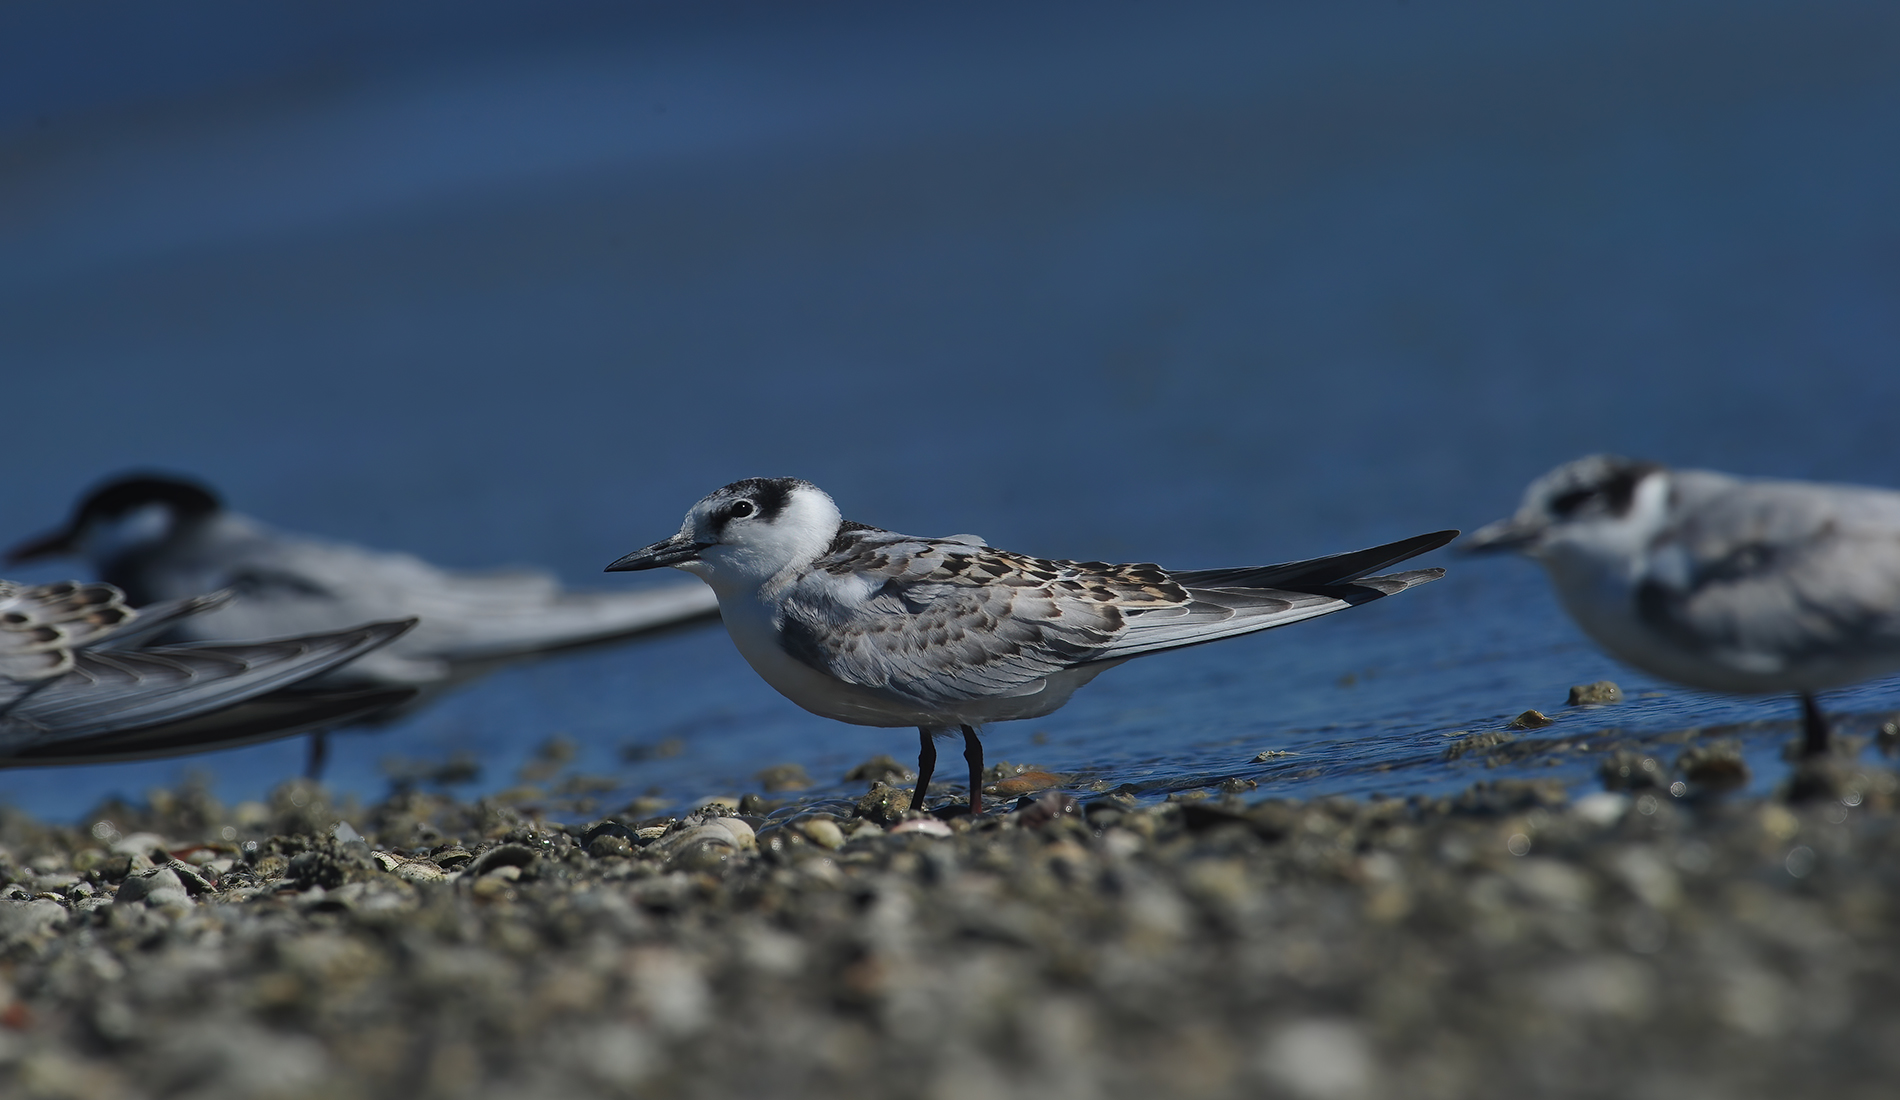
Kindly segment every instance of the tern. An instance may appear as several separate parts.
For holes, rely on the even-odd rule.
[[[1564,608],[1588,636],[1612,655],[1645,672],[1694,688],[1721,693],[1798,695],[1803,711],[1804,753],[1819,756],[1829,747],[1829,727],[1815,694],[1900,671],[1900,492],[1870,487],[1746,478],[1607,455],[1592,455],[1561,465],[1530,484],[1515,515],[1476,530],[1465,546],[1471,552],[1517,550],[1543,566]]]
[[[994,549],[975,536],[919,538],[845,520],[831,497],[809,482],[791,478],[752,478],[727,485],[693,505],[676,535],[617,559],[608,572],[671,566],[695,574],[710,585],[737,650],[772,687],[809,712],[857,725],[919,728],[920,752],[912,809],[921,811],[936,762],[935,738],[962,731],[970,777],[970,813],[981,814],[982,747],[976,728],[989,722],[1033,718],[1051,713],[1100,672],[1131,658],[1306,621],[1442,577],[1442,568],[1370,575],[1451,541],[1458,531],[1436,532],[1361,551],[1271,566],[1173,572],[1154,565],[1050,560]]]
[[[172,640],[231,642],[346,629],[371,621],[407,617],[419,620],[415,629],[328,674],[325,688],[424,688],[403,696],[412,701],[485,673],[504,662],[580,645],[605,642],[713,617],[717,602],[700,585],[684,584],[638,591],[565,592],[551,576],[533,571],[463,572],[441,569],[416,557],[287,533],[225,508],[216,493],[198,481],[167,474],[133,474],[112,479],[83,496],[65,526],[14,547],[7,558],[12,565],[68,555],[86,558],[98,576],[141,604],[227,589],[239,597],[214,610],[184,619],[169,632]],[[327,744],[313,737],[308,774],[320,774]]]
[[[528,571],[470,573],[440,569],[416,557],[286,533],[224,508],[216,494],[200,483],[171,475],[137,475],[114,479],[85,495],[64,527],[12,548],[10,564],[71,555],[86,557],[99,576],[141,604],[230,589],[239,598],[211,613],[192,616],[174,634],[195,641],[247,640],[350,627],[367,621],[414,616],[420,624],[398,641],[339,671],[333,680],[381,685],[425,685],[462,678],[498,661],[640,633],[714,615],[717,604],[697,585],[628,592],[566,592],[546,574]]]

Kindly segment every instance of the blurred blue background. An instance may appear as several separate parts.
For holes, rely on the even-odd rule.
[[[1596,449],[1752,473],[1900,485],[1894,437],[1900,374],[1900,9],[1890,4],[1705,2],[1080,5],[297,3],[15,3],[0,7],[0,351],[12,458],[0,490],[4,542],[50,527],[95,480],[134,465],[184,470],[220,486],[234,507],[276,524],[470,567],[534,563],[584,587],[640,583],[600,567],[673,529],[693,500],[740,476],[796,474],[827,488],[851,518],[925,535],[970,531],[1027,553],[1201,567],[1297,558],[1504,515],[1532,476]],[[1559,712],[1567,685],[1611,676],[1640,698],[1615,710],[1563,712],[1558,732],[1777,720],[1749,743],[1763,777],[1793,718],[1789,704],[1713,698],[1645,681],[1601,657],[1562,617],[1529,563],[1439,558],[1448,580],[1323,622],[1142,661],[1110,673],[1053,717],[990,730],[990,755],[1164,791],[1244,775],[1282,792],[1433,789],[1495,772],[1438,758],[1448,732],[1494,728],[1526,706]],[[383,761],[473,752],[492,791],[550,735],[579,742],[578,767],[672,801],[753,789],[758,768],[793,760],[826,785],[871,753],[914,754],[913,735],[843,726],[804,714],[762,685],[715,627],[508,669],[381,733],[334,738],[329,782],[368,798],[384,789]],[[199,770],[225,798],[255,797],[302,766],[292,741],[176,761],[0,773],[0,799],[58,818]],[[1873,684],[1830,700],[1857,715],[1894,705],[1893,687]],[[630,761],[621,749],[673,741],[677,754]]]

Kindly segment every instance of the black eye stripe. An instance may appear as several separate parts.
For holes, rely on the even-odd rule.
[[[1555,498],[1551,503],[1550,508],[1556,515],[1561,517],[1569,515],[1598,492],[1593,489],[1579,489],[1567,492]]]
[[[1591,505],[1591,512],[1623,517],[1630,511],[1638,488],[1650,474],[1662,469],[1657,464],[1627,461],[1597,474],[1588,484],[1568,490],[1549,499],[1548,510],[1558,518],[1567,518]]]

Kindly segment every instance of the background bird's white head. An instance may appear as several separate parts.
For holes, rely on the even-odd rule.
[[[811,483],[792,478],[750,478],[727,485],[699,501],[687,514],[678,535],[625,556],[608,567],[608,571],[629,571],[669,565],[697,574],[717,589],[755,587],[791,568],[811,562],[824,553],[839,531],[843,517],[830,497]]]
[[[1474,552],[1515,549],[1545,564],[1553,573],[1638,568],[1654,537],[1668,522],[1669,470],[1659,464],[1609,455],[1593,455],[1571,461],[1538,478],[1527,489],[1516,515],[1481,528],[1468,539],[1466,549]]]

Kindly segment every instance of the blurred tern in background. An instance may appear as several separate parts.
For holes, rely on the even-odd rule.
[[[1806,754],[1825,753],[1830,730],[1814,693],[1900,672],[1900,493],[1875,488],[1790,481],[1745,479],[1708,471],[1680,470],[1620,457],[1595,454],[1559,467],[1529,485],[1517,514],[1476,531],[1465,545],[1472,552],[1517,550],[1543,565],[1569,615],[1611,655],[1654,675],[1703,690],[1744,694],[1793,693],[1802,701]]]
[[[1363,551],[1273,566],[1173,572],[1154,565],[1046,560],[990,548],[977,537],[916,538],[845,520],[830,497],[811,483],[789,478],[754,478],[733,483],[704,498],[689,511],[677,535],[627,555],[606,567],[613,572],[672,566],[699,575],[717,595],[723,620],[741,655],[776,690],[810,712],[852,724],[919,728],[920,754],[912,810],[921,810],[936,761],[934,738],[962,730],[970,776],[970,813],[981,813],[982,748],[975,727],[988,722],[1039,717],[1051,713],[1100,672],[1130,658],[1300,622],[1388,595],[1444,575],[1441,568],[1370,577],[1374,571],[1446,544],[1457,531],[1433,533]]]
[[[226,606],[181,620],[168,635],[176,641],[242,641],[334,630],[401,616],[420,620],[414,630],[329,674],[326,685],[442,688],[471,679],[504,662],[580,645],[610,641],[715,616],[718,601],[700,585],[686,584],[639,591],[566,592],[547,574],[529,571],[459,572],[440,569],[418,558],[285,533],[230,510],[204,485],[176,476],[143,474],[111,480],[85,495],[64,527],[12,548],[8,561],[15,564],[63,556],[84,557],[100,577],[140,604],[228,589],[235,597]],[[312,741],[311,774],[321,770],[324,742]]]
[[[246,640],[345,627],[394,616],[414,616],[420,624],[398,641],[339,671],[335,679],[387,684],[426,685],[462,677],[471,668],[484,671],[495,662],[639,633],[716,615],[717,602],[697,584],[627,592],[566,592],[547,574],[525,571],[471,573],[443,570],[408,554],[378,551],[281,532],[224,507],[203,485],[170,476],[135,476],[112,481],[86,495],[65,527],[17,546],[8,555],[11,564],[69,555],[85,557],[102,580],[121,588],[136,603],[178,599],[227,588],[238,597],[217,611],[191,617],[175,633],[190,640]]]
[[[412,694],[414,689],[295,691],[296,686],[402,637],[415,620],[364,624],[347,630],[251,643],[130,648],[170,625],[229,603],[225,592],[134,611],[112,585],[69,582],[29,587],[0,580],[0,766],[103,761],[209,749],[302,732],[348,720]]]

